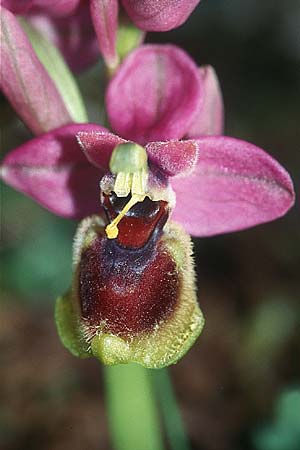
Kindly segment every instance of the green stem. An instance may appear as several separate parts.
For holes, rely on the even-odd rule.
[[[106,387],[108,420],[111,432],[113,447],[116,450],[162,450],[163,446],[157,408],[152,390],[151,378],[150,371],[138,365],[132,364],[107,367],[104,370]]]
[[[156,371],[152,374],[158,398],[164,421],[166,433],[172,450],[190,450],[190,448],[182,419],[175,395],[170,377],[167,369],[163,369]]]

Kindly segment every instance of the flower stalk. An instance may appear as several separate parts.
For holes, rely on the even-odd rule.
[[[109,367],[105,367],[104,372],[106,392],[108,420],[112,438],[112,443],[115,450],[143,449],[144,450],[162,450],[164,449],[158,410],[153,389],[150,371],[136,364],[129,364]]]

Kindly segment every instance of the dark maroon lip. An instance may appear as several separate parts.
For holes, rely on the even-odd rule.
[[[168,318],[173,314],[179,297],[180,287],[180,278],[174,261],[163,245],[158,242],[149,242],[143,247],[134,251],[126,251],[120,247],[112,240],[105,239],[99,234],[97,238],[83,253],[80,264],[78,287],[82,317],[89,326],[97,326],[101,324],[105,325],[105,331],[126,337],[131,337],[137,333],[154,330],[155,325]]]

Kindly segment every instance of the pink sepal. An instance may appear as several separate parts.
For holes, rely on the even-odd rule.
[[[106,97],[106,102],[109,119],[114,132],[125,138],[143,144],[153,141],[162,141],[182,138],[187,132],[201,101],[202,83],[198,68],[189,56],[183,50],[171,45],[144,45],[133,51],[124,61],[109,85]]]
[[[109,68],[114,69],[118,63],[118,56],[116,50],[116,43],[118,24],[118,0],[91,0],[90,3],[91,15],[98,40],[98,42],[101,52],[106,63]]]
[[[0,84],[1,88],[16,111],[28,127],[36,134],[40,134],[70,122],[71,120],[63,101],[52,80],[36,56],[28,39],[20,26],[18,21],[12,13],[0,6],[1,24],[1,77]]]
[[[199,69],[203,84],[203,100],[198,109],[191,125],[188,130],[187,137],[192,138],[208,135],[219,135],[223,134],[224,124],[224,111],[222,94],[216,72],[212,66],[204,66]]]
[[[172,179],[172,185],[177,197],[176,206],[171,219],[181,223],[189,233],[195,236],[207,236],[240,230],[281,217],[294,204],[294,194],[293,185],[289,175],[282,166],[261,149],[249,143],[229,137],[204,137],[197,140],[199,148],[199,156],[193,174],[185,178]]]
[[[153,0],[121,0],[127,13],[135,24],[140,28],[147,31],[166,31],[177,27],[184,23],[198,4],[200,0],[185,0],[181,1],[175,0],[159,0],[161,1]]]
[[[81,218],[100,211],[99,190],[99,182],[104,172],[91,165],[80,148],[76,139],[76,134],[81,131],[104,131],[103,127],[92,124],[77,124],[62,127],[35,138],[15,149],[6,156],[1,166],[1,177],[7,184],[29,196],[46,208],[58,215],[69,218]]]

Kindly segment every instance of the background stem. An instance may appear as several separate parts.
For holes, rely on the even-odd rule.
[[[167,369],[156,370],[151,372],[153,379],[160,408],[163,416],[165,428],[170,446],[171,450],[190,450],[190,448],[179,408],[172,385],[172,382]]]

